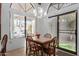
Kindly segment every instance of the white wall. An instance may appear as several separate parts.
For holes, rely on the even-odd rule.
[[[8,11],[9,7],[8,8],[9,4],[4,4],[2,5],[1,14],[1,39],[5,33],[6,34],[9,36],[9,9]]]
[[[25,38],[12,39],[10,39],[10,30],[9,32],[10,28],[9,25],[10,27],[9,23],[10,19],[9,18],[10,14],[9,13],[9,8],[10,4],[4,3],[2,4],[2,8],[1,15],[2,13],[1,18],[1,39],[5,33],[7,34],[9,39],[8,42],[7,46],[7,50],[11,50],[24,47],[25,45]]]
[[[40,18],[36,18],[36,32],[41,33],[39,34],[43,34],[45,29],[43,28],[44,24],[44,20],[43,20]]]

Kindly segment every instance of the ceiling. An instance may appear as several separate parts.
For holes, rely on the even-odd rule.
[[[33,9],[32,5],[28,3],[12,3],[11,6],[12,9],[19,11],[27,12],[31,10],[32,9]]]
[[[24,12],[33,13],[33,10],[36,10],[37,12],[41,9],[37,8],[40,7],[43,9],[43,12],[49,13],[50,8],[54,8],[55,10],[59,10],[63,8],[65,8],[69,6],[76,4],[74,3],[11,3],[11,6],[10,7],[15,10],[20,12]]]

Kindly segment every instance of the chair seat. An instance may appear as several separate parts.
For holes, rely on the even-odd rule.
[[[55,52],[53,47],[48,47],[50,48],[44,48],[44,52],[48,54],[53,54]]]
[[[31,46],[31,50],[33,51],[37,51],[41,50],[41,46],[37,45],[38,44],[34,44],[32,45]]]

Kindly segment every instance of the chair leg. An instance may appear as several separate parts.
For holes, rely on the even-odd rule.
[[[37,50],[36,55],[39,56],[39,51],[38,52]]]
[[[2,56],[5,56],[5,53],[2,53]]]
[[[31,53],[31,50],[29,50],[28,54],[30,57]]]
[[[55,55],[56,54],[52,55],[55,56]]]
[[[39,51],[34,51],[34,56],[38,56]]]
[[[36,55],[36,52],[33,52],[34,56]]]
[[[28,49],[26,49],[26,57],[28,54]]]

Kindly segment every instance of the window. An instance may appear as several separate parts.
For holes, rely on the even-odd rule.
[[[51,16],[47,18],[52,18],[53,19],[53,22],[52,22],[53,24],[52,24],[51,29],[53,25],[53,29],[52,30],[55,30],[56,28],[54,28],[54,25],[56,27],[56,22],[57,22],[57,37],[58,37],[58,40],[57,41],[58,41],[58,43],[57,46],[60,49],[64,50],[64,51],[67,51],[67,52],[74,53],[74,54],[77,54],[77,11],[72,11],[72,12],[64,13],[65,14],[55,15],[55,16]],[[57,17],[57,21],[56,21],[56,17]],[[55,19],[55,20],[54,20]],[[55,21],[55,22],[54,22]],[[52,31],[51,32],[52,32]]]
[[[32,34],[35,33],[35,19],[31,17],[28,17],[27,15],[27,17],[15,14],[13,15],[11,15],[10,20],[10,37],[11,39],[15,38],[19,38],[27,36],[28,34]],[[10,14],[11,14],[11,13],[10,12]]]
[[[14,38],[25,37],[25,21],[24,16],[22,16],[14,14],[12,27],[12,34],[11,32],[12,36],[10,37]]]
[[[62,15],[59,16],[59,47],[65,50],[70,50],[68,51],[76,52],[76,47],[77,49],[76,45],[77,41],[76,43],[76,34],[77,36],[76,31],[76,12],[72,12],[74,13],[70,13]]]

